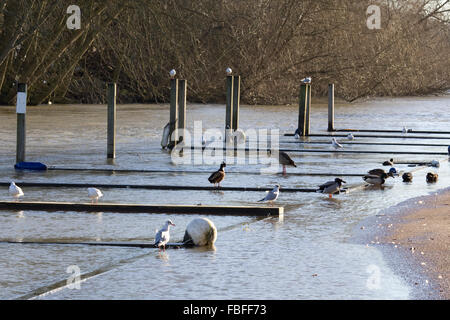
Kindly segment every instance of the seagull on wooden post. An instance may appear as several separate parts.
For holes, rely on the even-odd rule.
[[[301,83],[308,84],[312,83],[311,82],[311,77],[309,77],[311,76],[307,77],[301,80]]]

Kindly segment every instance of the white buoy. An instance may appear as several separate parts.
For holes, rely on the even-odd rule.
[[[188,244],[192,244],[196,246],[213,246],[217,238],[217,230],[213,222],[207,218],[195,218],[187,225],[185,233],[183,240],[183,243]]]

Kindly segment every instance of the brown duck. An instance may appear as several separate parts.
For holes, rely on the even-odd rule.
[[[437,182],[438,178],[438,174],[436,173],[428,172],[426,176],[426,180],[428,183],[432,183]]]
[[[208,178],[209,182],[214,184],[214,187],[217,183],[218,187],[220,187],[220,183],[225,177],[224,167],[226,167],[226,163],[224,162],[222,162],[221,166],[220,164],[220,169],[211,174],[212,175]]]

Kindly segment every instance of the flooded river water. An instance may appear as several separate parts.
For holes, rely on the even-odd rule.
[[[67,267],[76,265],[82,274],[97,274],[82,282],[79,289],[63,288],[36,297],[43,299],[411,299],[411,287],[395,273],[376,246],[355,243],[350,240],[358,223],[386,208],[413,197],[429,194],[450,185],[450,168],[447,155],[298,153],[291,154],[298,168],[287,168],[288,175],[257,174],[266,164],[227,164],[227,175],[221,186],[270,187],[277,183],[281,184],[281,193],[276,203],[285,208],[284,219],[207,215],[216,224],[218,235],[215,250],[195,249],[168,250],[162,256],[154,249],[99,247],[76,245],[10,244],[4,241],[52,241],[153,242],[155,232],[168,217],[177,225],[171,231],[172,241],[182,240],[186,226],[196,215],[143,214],[19,211],[0,211],[0,279],[0,299],[12,299],[24,296],[68,278]],[[48,105],[27,108],[27,161],[39,161],[51,166],[75,168],[157,169],[203,171],[195,173],[114,173],[87,171],[64,171],[30,172],[14,170],[15,156],[16,120],[15,107],[0,107],[0,182],[66,182],[124,184],[145,184],[209,186],[208,175],[219,167],[215,164],[173,164],[169,154],[160,147],[162,129],[169,119],[168,105],[119,105],[117,113],[117,157],[113,164],[106,162],[106,105]],[[367,100],[350,104],[338,103],[336,107],[336,128],[381,129],[450,130],[450,96]],[[442,166],[416,171],[412,184],[404,184],[400,178],[388,179],[385,189],[360,189],[328,199],[326,195],[314,193],[283,193],[283,187],[313,188],[335,177],[289,175],[290,172],[314,173],[329,172],[344,178],[350,186],[363,183],[361,177],[344,175],[350,173],[364,173],[392,157],[397,161],[421,161],[440,160]],[[168,191],[104,188],[102,202],[164,204],[255,205],[265,192]],[[280,148],[332,150],[330,144],[302,144],[283,133],[293,133],[297,125],[298,106],[241,106],[240,126],[243,130],[268,128],[280,130]],[[443,146],[354,145],[344,144],[344,150],[447,152],[450,135],[432,135],[443,139],[407,139],[416,134],[406,134],[404,139],[357,138],[352,142],[374,142],[439,144]],[[25,187],[23,201],[61,201],[88,202],[86,189]],[[213,128],[224,129],[225,107],[221,105],[189,105],[187,109],[187,127],[192,130],[194,121],[201,121],[204,129]],[[327,105],[319,100],[312,104],[311,133],[327,133]],[[440,173],[436,184],[427,184],[424,177],[428,171]],[[1,188],[0,201],[11,200],[6,186]],[[309,137],[308,142],[330,142],[330,137]],[[380,284],[375,287],[369,284],[376,269]],[[396,165],[397,170],[410,170],[407,165]]]

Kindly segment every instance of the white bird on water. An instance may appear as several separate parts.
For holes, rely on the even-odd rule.
[[[15,198],[17,201],[18,199],[18,198],[24,195],[24,194],[21,188],[16,185],[15,182],[11,182],[11,183],[9,187],[9,194]]]
[[[278,185],[275,185],[274,189],[270,191],[267,191],[267,195],[262,199],[257,201],[259,202],[268,201],[270,204],[278,198],[279,194],[280,185],[276,184]]]
[[[165,251],[165,246],[168,242],[170,239],[170,226],[175,226],[171,220],[167,220],[163,226],[160,230],[156,232],[155,239],[155,246],[156,246],[161,250],[160,246],[163,246],[163,250]]]
[[[95,199],[96,204],[97,203],[99,198],[103,196],[102,192],[99,189],[91,187],[87,189],[88,191],[88,195],[91,200],[91,203],[93,203]]]
[[[343,148],[343,146],[335,139],[337,138],[332,138],[332,146],[337,149],[338,148]]]

